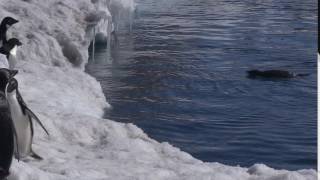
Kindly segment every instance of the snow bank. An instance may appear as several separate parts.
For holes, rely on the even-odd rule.
[[[192,180],[316,180],[316,170],[303,170],[297,171],[275,170],[262,164],[257,164],[249,168],[232,167],[216,163],[205,163],[192,157],[167,143],[160,143],[151,139],[133,124],[124,124],[102,119],[103,109],[109,107],[103,94],[99,83],[83,71],[88,57],[87,52],[91,37],[85,34],[89,24],[100,23],[121,9],[131,11],[135,8],[132,0],[109,0],[109,4],[96,0],[0,0],[0,17],[13,16],[21,21],[10,30],[13,36],[18,37],[23,43],[22,49],[18,55],[19,61],[17,65],[19,72],[18,79],[21,92],[27,103],[39,116],[51,134],[49,138],[37,126],[35,133],[34,150],[45,158],[43,161],[30,160],[23,162],[14,161],[11,170],[10,180],[103,180],[107,179],[128,180],[173,180],[177,179]]]

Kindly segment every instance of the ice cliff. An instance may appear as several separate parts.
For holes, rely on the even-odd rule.
[[[51,134],[50,138],[46,136],[39,127],[36,127],[33,149],[45,158],[41,162],[31,159],[27,161],[14,161],[11,170],[10,180],[112,180],[177,180],[308,180],[315,180],[317,175],[315,170],[302,170],[296,171],[276,170],[259,163],[248,168],[232,167],[217,163],[205,163],[174,147],[167,143],[160,143],[151,139],[140,129],[132,124],[124,124],[101,118],[104,108],[109,106],[102,92],[100,84],[93,78],[84,72],[84,66],[88,58],[88,47],[92,36],[87,34],[88,27],[97,24],[101,29],[112,21],[116,22],[119,9],[130,11],[134,9],[133,0],[94,0],[0,0],[0,18],[11,16],[21,21],[10,30],[12,36],[17,37],[24,43],[18,55],[19,61],[17,65],[19,72],[18,78],[20,90],[27,103],[43,122]],[[113,29],[117,27],[115,22]]]

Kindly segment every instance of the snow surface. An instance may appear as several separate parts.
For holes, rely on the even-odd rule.
[[[0,68],[7,68],[8,70],[9,66],[9,65],[6,55],[2,54],[0,54]]]
[[[178,149],[165,142],[161,143],[151,139],[140,129],[132,124],[124,124],[101,118],[104,109],[109,107],[100,85],[95,79],[84,72],[84,66],[88,58],[88,48],[91,37],[86,35],[86,29],[90,20],[95,21],[106,20],[99,17],[87,18],[91,15],[102,11],[107,17],[116,11],[125,10],[132,11],[135,5],[133,0],[108,0],[110,10],[98,0],[0,0],[0,19],[9,15],[21,21],[10,29],[11,36],[17,37],[24,43],[18,54],[18,65],[19,73],[17,77],[22,95],[29,106],[39,117],[52,135],[48,137],[37,125],[33,148],[45,159],[41,161],[31,159],[23,162],[14,160],[11,169],[9,180],[136,180],[174,180],[178,179],[187,180],[315,180],[317,176],[316,170],[302,170],[296,171],[276,170],[261,164],[256,164],[249,168],[227,166],[219,163],[205,163]],[[77,57],[77,61],[68,58]]]

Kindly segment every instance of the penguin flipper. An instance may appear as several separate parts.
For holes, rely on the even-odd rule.
[[[36,120],[36,121],[46,133],[49,137],[50,134],[49,133],[42,123],[39,119],[30,109],[26,107],[25,111],[31,118]]]
[[[36,154],[31,148],[31,152],[30,156],[35,159],[39,160],[43,160],[43,159],[40,155]]]
[[[30,117],[36,120],[37,122],[42,128],[46,133],[49,137],[49,133],[42,123],[36,115],[28,108],[21,95],[19,91],[17,89],[17,99],[19,103],[23,110],[23,113],[28,115]]]

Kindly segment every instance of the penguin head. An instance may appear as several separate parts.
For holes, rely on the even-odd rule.
[[[9,70],[8,68],[9,72],[9,79],[13,78],[18,72],[18,70]]]
[[[11,78],[11,80],[10,78],[7,86],[7,89],[6,89],[8,93],[10,93],[14,91],[18,88],[18,82],[15,78]]]
[[[18,72],[18,70],[13,70],[5,68],[0,68],[0,73],[1,77],[3,77],[7,79],[8,80],[14,77]]]
[[[18,70],[11,70],[4,68],[0,68],[0,91],[4,92],[9,80],[13,78],[18,72]]]
[[[259,75],[260,73],[261,75],[261,71],[257,70],[249,70],[248,72],[247,70],[248,76],[248,77],[253,78]]]
[[[10,27],[14,24],[19,22],[19,21],[13,18],[8,16],[9,17],[5,17],[2,21],[0,26],[3,27],[4,26],[8,29]]]
[[[22,43],[16,38],[12,38],[8,40],[4,46],[4,49],[7,53],[8,51],[10,55],[16,56],[18,47],[22,45]]]

